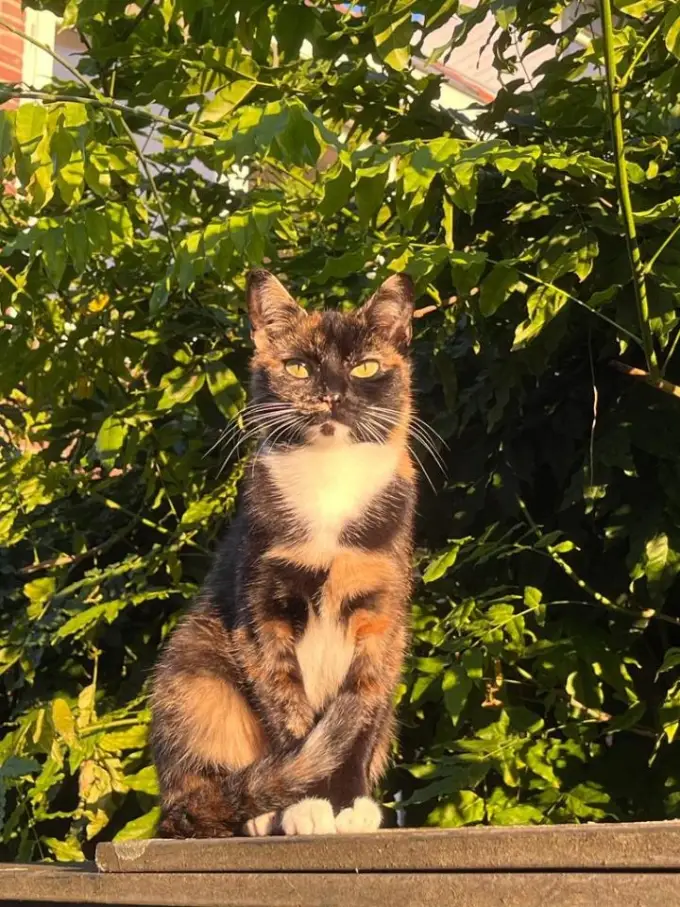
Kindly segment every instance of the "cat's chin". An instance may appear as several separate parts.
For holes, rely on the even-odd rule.
[[[321,447],[332,447],[346,445],[352,443],[351,430],[348,426],[335,420],[330,419],[310,428],[307,433],[307,443]]]

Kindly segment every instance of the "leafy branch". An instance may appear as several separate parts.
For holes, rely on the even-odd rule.
[[[602,31],[606,73],[607,94],[617,179],[617,187],[620,207],[623,218],[627,245],[633,278],[634,288],[642,341],[650,379],[655,382],[659,379],[660,373],[649,320],[649,308],[644,266],[642,260],[638,242],[633,208],[630,195],[621,108],[620,82],[617,76],[614,45],[615,41],[612,14],[611,0],[600,0]]]

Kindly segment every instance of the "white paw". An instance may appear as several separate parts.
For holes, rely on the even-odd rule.
[[[269,812],[260,815],[246,822],[244,826],[244,831],[246,835],[254,837],[260,837],[272,835],[276,824],[277,812]]]
[[[367,797],[359,797],[354,800],[353,806],[340,811],[335,820],[336,831],[341,834],[362,833],[377,831],[380,827],[382,818],[380,806],[374,801]]]
[[[281,825],[285,835],[333,834],[336,830],[335,820],[332,807],[328,800],[315,798],[308,798],[302,800],[285,810],[282,817]]]

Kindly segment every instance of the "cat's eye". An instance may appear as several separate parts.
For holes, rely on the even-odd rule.
[[[380,365],[377,360],[367,359],[357,365],[351,370],[350,375],[356,378],[370,378],[375,376],[380,369]]]
[[[299,379],[305,379],[310,377],[310,371],[307,365],[302,360],[296,359],[290,359],[285,362],[284,365],[285,370],[292,376]]]

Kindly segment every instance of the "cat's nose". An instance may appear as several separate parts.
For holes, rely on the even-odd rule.
[[[331,409],[335,409],[341,400],[341,394],[337,393],[328,393],[321,396],[322,401],[328,404]]]

